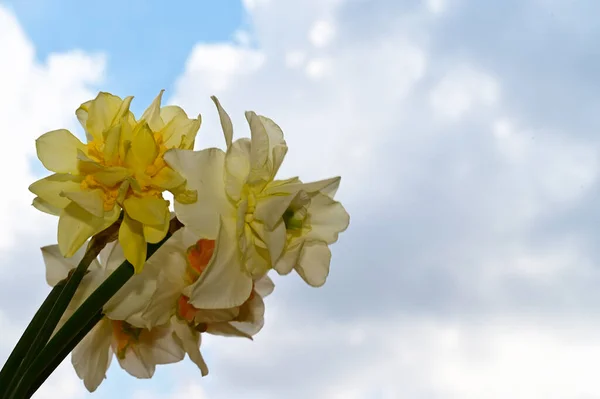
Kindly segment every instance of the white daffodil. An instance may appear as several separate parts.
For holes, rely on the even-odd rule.
[[[217,99],[213,97],[219,114],[227,146],[227,153],[215,148],[195,152],[171,150],[165,154],[165,162],[187,180],[189,189],[198,191],[198,202],[191,204],[175,203],[175,211],[179,219],[191,230],[203,237],[215,237],[219,218],[227,228],[236,230],[238,246],[244,263],[254,278],[262,276],[271,268],[275,268],[280,274],[288,274],[294,267],[307,283],[314,286],[323,285],[328,274],[331,254],[328,245],[336,241],[338,234],[348,227],[349,217],[341,204],[332,199],[340,183],[339,177],[312,183],[303,183],[297,178],[273,180],[288,150],[281,128],[270,119],[252,112],[246,112],[246,118],[250,126],[251,139],[243,138],[232,142],[233,130],[231,120]]]
[[[287,147],[281,129],[270,119],[252,112],[246,112],[246,118],[250,126],[251,139],[243,138],[232,142],[233,131],[230,119],[216,98],[213,98],[219,113],[227,145],[227,153],[215,148],[195,152],[172,150],[165,153],[165,160],[170,167],[184,177],[188,183],[188,188],[198,192],[198,200],[196,204],[186,204],[176,201],[175,211],[179,219],[199,236],[210,238],[216,237],[219,220],[230,229],[236,231],[237,243],[245,266],[256,279],[267,272],[282,254],[286,241],[286,232],[282,217],[293,196],[276,196],[268,195],[266,190],[271,185],[287,151]]]
[[[157,269],[149,267],[132,277],[105,306],[103,310],[105,316],[87,335],[72,352],[72,363],[78,376],[83,380],[86,387],[90,392],[94,391],[104,379],[114,353],[122,368],[132,375],[139,378],[151,378],[157,365],[178,362],[184,358],[185,354],[184,344],[175,332],[176,328],[169,319],[161,325],[147,326],[140,317],[156,287],[156,279]],[[83,302],[125,259],[121,246],[112,242],[100,254],[101,264],[97,259],[92,262],[75,295],[57,327],[57,331]],[[75,267],[85,252],[83,248],[75,253],[71,258],[63,258],[57,245],[41,248],[46,267],[47,282],[53,286],[66,277],[71,269]]]
[[[196,335],[200,339],[200,331],[223,335],[234,335],[250,337],[258,332],[263,324],[264,306],[262,298],[270,293],[275,287],[269,277],[265,275],[254,283],[240,261],[235,261],[230,255],[237,252],[234,236],[222,224],[216,240],[198,238],[191,230],[185,228],[175,233],[163,248],[159,249],[150,261],[151,263],[168,264],[168,268],[163,268],[158,279],[157,289],[142,317],[150,323],[159,324],[174,316],[180,321],[179,325],[183,333]]]

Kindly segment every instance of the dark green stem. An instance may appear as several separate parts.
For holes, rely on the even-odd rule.
[[[103,317],[103,314],[99,311],[78,334],[63,350],[55,359],[55,360],[46,366],[38,377],[29,388],[26,398],[30,398],[50,375],[83,338],[86,336]]]
[[[50,312],[64,287],[66,282],[63,281],[54,286],[34,316],[22,335],[0,372],[0,387],[7,387],[14,376],[23,359],[39,331],[45,320],[46,315]],[[0,399],[4,399],[6,391],[2,390],[0,393]]]
[[[42,348],[46,345],[74,295],[86,272],[90,264],[98,255],[101,249],[99,246],[91,244],[95,241],[92,240],[86,252],[75,270],[72,272],[54,305],[51,309],[30,345],[26,354],[20,365],[14,373],[12,380],[6,391],[10,393],[12,389],[18,382],[19,378],[27,369],[32,363]]]

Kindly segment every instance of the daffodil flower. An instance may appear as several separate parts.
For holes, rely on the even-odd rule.
[[[161,194],[166,190],[172,192],[179,203],[195,202],[196,193],[186,188],[185,179],[165,164],[164,155],[168,149],[173,148],[188,150],[193,148],[195,137],[200,126],[200,119],[190,119],[181,108],[174,106],[161,107],[162,90],[138,122],[129,109],[132,97],[122,98],[101,91],[95,99],[82,104],[75,112],[86,133],[87,143],[83,143],[67,130],[63,129],[48,132],[37,139],[36,146],[38,157],[46,168],[55,173],[32,184],[29,189],[36,195],[33,204],[39,210],[59,216],[58,233],[58,243],[61,254],[66,257],[72,257],[86,240],[116,222],[123,209],[123,215],[119,232],[119,241],[122,246],[126,257],[134,266],[137,272],[141,271],[146,258],[146,243],[156,243],[163,239],[167,232],[170,218],[169,203]]]
[[[189,188],[198,191],[198,201],[194,204],[185,204],[175,200],[175,211],[179,219],[199,236],[211,238],[216,236],[219,219],[229,229],[236,232],[236,241],[244,263],[254,277],[259,277],[265,274],[282,254],[286,241],[286,230],[282,217],[293,196],[269,196],[266,190],[270,187],[287,151],[287,147],[281,129],[270,119],[252,112],[246,112],[246,118],[250,126],[251,139],[244,138],[232,141],[233,131],[230,119],[216,98],[213,98],[219,113],[227,145],[227,152],[214,148],[196,152],[170,150],[165,155],[165,162],[187,180]]]
[[[270,119],[252,112],[245,113],[251,132],[251,139],[244,138],[233,141],[233,128],[230,118],[217,99],[213,97],[219,115],[227,146],[227,153],[215,148],[195,152],[171,150],[165,154],[165,162],[188,181],[188,188],[198,190],[198,201],[192,205],[175,201],[175,212],[180,220],[200,237],[215,237],[219,219],[229,229],[236,230],[236,237],[243,262],[254,277],[262,276],[271,268],[275,268],[279,273],[286,274],[295,268],[307,283],[314,286],[322,285],[327,277],[331,255],[328,246],[337,240],[338,234],[347,228],[349,221],[348,215],[341,204],[333,199],[341,178],[336,178],[304,184],[297,177],[286,180],[275,180],[275,176],[288,149],[281,128]]]
[[[195,333],[205,332],[224,335],[236,335],[250,338],[263,327],[264,305],[262,298],[270,293],[274,286],[267,275],[254,282],[236,255],[237,249],[234,235],[221,224],[216,240],[200,238],[187,228],[180,230],[156,252],[149,262],[169,266],[161,268],[156,291],[142,316],[151,324],[159,324],[174,316],[180,321],[180,329],[186,327]]]
[[[189,349],[195,347],[190,354],[205,373],[209,372],[201,357],[194,356],[199,352],[199,342],[196,338],[182,333],[180,323],[176,318],[168,318],[160,324],[149,325],[141,316],[157,287],[156,278],[161,270],[157,265],[152,265],[130,279],[103,308],[104,317],[100,321],[73,350],[72,363],[78,376],[82,379],[87,389],[92,393],[104,379],[114,354],[123,369],[136,378],[152,378],[156,365],[173,363],[182,360]],[[113,241],[100,254],[100,261],[94,260],[57,328],[57,331],[87,298],[124,259],[122,247]],[[78,251],[70,258],[63,258],[56,244],[41,249],[46,266],[46,280],[52,287],[66,277],[73,266],[80,260],[84,253],[83,249]]]

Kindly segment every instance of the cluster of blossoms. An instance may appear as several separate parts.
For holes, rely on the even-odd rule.
[[[263,327],[265,307],[263,299],[273,291],[274,285],[267,273],[272,269],[283,276],[294,270],[311,286],[321,286],[327,278],[331,256],[329,247],[348,226],[349,216],[341,204],[334,199],[340,177],[305,184],[298,178],[274,179],[287,151],[281,128],[270,119],[252,112],[245,112],[252,137],[234,140],[231,119],[214,96],[226,144],[226,151],[214,147],[194,152],[194,141],[201,124],[201,118],[192,119],[178,106],[161,106],[162,91],[138,121],[129,109],[132,97],[122,98],[102,92],[96,98],[81,105],[76,114],[86,133],[87,143],[83,143],[67,130],[57,130],[42,135],[36,142],[38,156],[45,167],[55,173],[32,184],[30,189],[36,196],[33,203],[39,210],[59,216],[58,244],[42,248],[48,282],[52,287],[66,278],[84,256],[87,241],[110,226],[118,226],[118,239],[107,244],[90,266],[61,320],[59,328],[125,259],[135,268],[135,274],[103,307],[103,317],[72,351],[72,364],[89,391],[94,391],[104,379],[113,356],[128,373],[139,378],[151,378],[157,365],[178,362],[187,355],[205,375],[209,372],[200,352],[201,333],[250,338]],[[162,242],[174,217],[183,225],[147,260],[147,244]],[[174,200],[173,213],[163,191],[172,192]]]

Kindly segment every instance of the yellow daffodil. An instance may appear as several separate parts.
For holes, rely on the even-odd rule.
[[[146,256],[146,243],[155,243],[163,239],[167,232],[170,216],[168,208],[169,202],[163,198],[162,192],[167,190],[173,193],[177,201],[184,203],[195,202],[196,192],[187,190],[184,178],[166,165],[163,156],[168,149],[175,148],[186,150],[193,148],[195,137],[200,126],[200,119],[190,119],[181,108],[174,106],[161,107],[162,90],[138,122],[129,109],[132,97],[122,98],[101,91],[95,99],[82,104],[75,112],[86,133],[87,143],[81,143],[69,130],[62,129],[49,132],[37,139],[36,145],[38,157],[46,168],[55,173],[32,184],[29,189],[36,195],[33,204],[39,210],[59,216],[58,243],[61,254],[67,257],[73,256],[86,240],[117,221],[122,210],[124,210],[119,232],[119,241],[123,248],[126,259],[133,264],[137,273],[142,269]]]
[[[199,236],[214,237],[219,218],[230,229],[235,229],[239,248],[243,262],[254,277],[262,276],[271,268],[276,268],[278,272],[285,274],[295,268],[307,283],[314,286],[322,285],[328,273],[330,257],[328,245],[336,241],[338,233],[345,230],[349,222],[348,215],[340,203],[332,200],[341,178],[305,184],[297,178],[285,180],[273,180],[285,156],[287,149],[282,130],[270,119],[252,112],[245,112],[250,127],[251,139],[243,138],[232,142],[233,130],[231,120],[217,99],[213,97],[218,111],[227,146],[227,153],[215,148],[195,152],[171,150],[165,154],[165,161],[188,181],[188,188],[198,190],[198,201],[193,204],[175,203],[175,211],[179,219]]]

